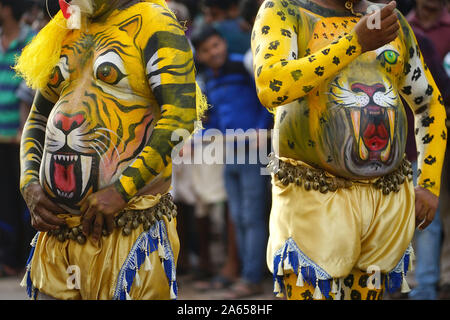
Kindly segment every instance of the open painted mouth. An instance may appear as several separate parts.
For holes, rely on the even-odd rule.
[[[56,153],[48,153],[46,157],[45,170],[46,181],[50,188],[60,201],[70,206],[75,206],[86,194],[92,187],[95,187],[93,178],[96,166],[94,164],[95,162],[94,157],[65,152]]]
[[[356,139],[357,153],[361,160],[373,160],[386,162],[391,154],[391,151],[395,126],[395,110],[391,108],[386,108],[375,105],[370,105],[359,109],[354,108],[350,111],[355,138]]]

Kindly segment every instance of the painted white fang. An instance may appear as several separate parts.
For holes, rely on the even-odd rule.
[[[47,153],[45,159],[45,177],[46,181],[50,188],[51,189],[52,189],[52,185],[50,175],[50,167],[52,156],[52,155]]]
[[[80,194],[83,194],[87,186],[89,179],[91,175],[92,161],[92,157],[84,156],[80,156],[81,162],[82,182],[82,189]]]

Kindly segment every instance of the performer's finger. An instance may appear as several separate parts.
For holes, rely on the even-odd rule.
[[[81,213],[85,214],[86,210],[89,208],[90,204],[88,200],[86,198],[81,204],[80,209]]]
[[[420,225],[424,219],[425,218],[424,209],[422,202],[417,200],[416,198],[415,205],[415,211],[416,223],[416,227]]]
[[[89,207],[85,212],[82,218],[83,234],[86,236],[90,235],[92,222],[95,217],[95,210],[93,207]]]
[[[384,31],[387,35],[388,34],[394,33],[399,31],[400,27],[400,26],[398,22],[396,22],[390,25],[385,27]]]
[[[104,222],[103,214],[99,213],[97,213],[93,224],[92,235],[92,240],[97,243],[101,236],[103,227],[103,220]]]
[[[396,14],[394,13],[386,17],[381,20],[381,28],[384,29],[389,27],[394,24],[398,22],[398,18]]]
[[[107,215],[104,217],[105,219],[104,223],[105,221],[106,229],[107,233],[110,234],[113,232],[114,228],[114,217],[111,215]]]
[[[66,213],[66,210],[65,210],[57,205],[48,198],[46,197],[42,197],[41,201],[42,207],[43,205],[46,209],[54,214],[61,214]]]
[[[432,209],[428,209],[428,211],[427,211],[424,219],[420,225],[419,224],[419,229],[422,230],[426,229],[429,225],[433,222],[435,213],[434,213]]]
[[[57,229],[60,226],[66,225],[66,223],[64,219],[59,218],[56,216],[51,212],[44,207],[40,207],[39,212],[39,216],[48,224],[53,226],[53,229]]]
[[[392,13],[396,7],[396,2],[394,1],[392,1],[389,3],[380,10],[380,15],[382,20],[383,19],[391,14],[393,14]]]
[[[35,226],[34,226],[37,230],[45,232],[52,230],[55,230],[59,228],[58,225],[55,225],[47,222],[43,217],[42,211],[46,210],[42,208],[35,214]]]

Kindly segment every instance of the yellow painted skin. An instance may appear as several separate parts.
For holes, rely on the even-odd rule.
[[[183,30],[172,13],[163,7],[143,1],[123,10],[116,10],[109,16],[106,24],[102,22],[90,22],[85,29],[70,31],[62,44],[61,58],[45,87],[38,91],[25,127],[22,142],[22,169],[21,188],[39,180],[47,194],[56,202],[74,214],[79,213],[79,205],[82,200],[97,190],[113,184],[127,202],[136,195],[148,194],[150,189],[155,187],[162,193],[169,189],[171,174],[171,150],[178,141],[171,142],[172,133],[179,128],[192,132],[197,117],[195,71],[192,52]]]
[[[175,16],[165,8],[162,0],[139,2],[130,1],[129,5],[117,9],[118,1],[95,0],[99,10],[113,9],[106,20],[86,19],[80,30],[68,30],[63,28],[65,21],[60,12],[49,24],[49,28],[36,37],[37,41],[24,51],[18,69],[32,86],[38,89],[30,114],[25,126],[21,147],[21,189],[26,188],[29,184],[40,182],[48,196],[69,213],[61,216],[71,228],[80,225],[80,203],[91,194],[112,184],[128,202],[128,209],[143,210],[158,204],[159,196],[153,197],[154,192],[163,194],[169,191],[171,173],[171,150],[178,141],[171,141],[172,132],[181,129],[191,133],[202,105],[201,94],[195,81],[195,70],[191,48]],[[123,298],[115,294],[120,288],[121,273],[129,266],[128,258],[140,237],[153,236],[154,226],[146,232],[141,224],[126,237],[118,227],[108,237],[101,237],[97,243],[90,240],[83,244],[70,240],[61,241],[45,232],[41,232],[34,245],[33,256],[27,268],[33,289],[57,299],[102,299]],[[175,220],[164,219],[157,228],[165,228],[167,233],[158,232],[158,250],[146,253],[152,268],[140,267],[134,280],[128,293],[132,299],[174,299],[173,283],[179,246]],[[28,62],[42,50],[46,56],[45,62],[56,60],[48,77],[40,75],[46,72],[42,64],[35,67]],[[71,265],[80,268],[80,288],[71,289],[67,285],[68,269]],[[163,263],[169,258],[173,269],[169,271]],[[43,43],[49,43],[50,51],[42,47]],[[43,84],[39,81],[48,78]]]
[[[263,105],[273,110],[276,116],[275,129],[279,130],[279,140],[275,148],[279,156],[303,161],[313,166],[322,168],[335,175],[358,180],[374,178],[392,172],[401,162],[405,150],[407,122],[400,95],[405,99],[415,114],[416,139],[418,152],[419,185],[439,196],[440,179],[447,135],[445,124],[445,111],[440,93],[424,63],[413,32],[402,15],[398,13],[401,29],[398,37],[392,42],[376,50],[362,54],[356,34],[351,30],[360,19],[345,11],[341,12],[323,8],[307,0],[266,0],[261,7],[254,26],[252,40],[255,76],[258,94]]]

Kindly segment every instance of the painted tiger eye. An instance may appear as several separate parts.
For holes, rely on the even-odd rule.
[[[391,50],[387,50],[383,52],[384,58],[389,64],[394,64],[396,63],[398,58],[398,54],[394,51]]]
[[[59,86],[63,80],[63,78],[60,70],[59,67],[55,67],[55,68],[52,73],[49,80],[49,86],[53,87],[55,88]]]
[[[117,84],[124,76],[116,66],[111,63],[102,63],[98,68],[96,72],[96,78],[100,80],[109,84]]]

